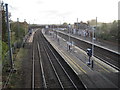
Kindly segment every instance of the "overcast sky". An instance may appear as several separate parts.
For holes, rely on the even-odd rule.
[[[78,19],[78,21],[82,21],[85,22],[89,20],[94,19],[97,17],[98,17],[98,21],[107,22],[111,22],[118,19],[118,4],[119,0],[2,0],[5,2],[3,3],[8,3],[9,7],[9,13],[10,11],[12,16],[11,19],[15,21],[16,21],[18,17],[21,20],[19,21],[24,21],[25,18],[27,22],[41,24],[51,24],[55,23],[59,24],[65,22],[69,23],[73,23],[77,21],[77,17]]]

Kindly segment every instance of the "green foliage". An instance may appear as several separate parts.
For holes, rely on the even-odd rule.
[[[68,25],[65,21],[63,24],[64,26],[68,26]]]
[[[2,41],[8,42],[7,41],[7,29],[5,19],[5,11],[3,9],[2,14]]]
[[[2,59],[2,41],[0,39],[0,63]]]
[[[6,53],[7,53],[8,49],[8,45],[4,42],[2,42],[2,59],[3,61]]]
[[[14,35],[15,41],[23,40],[22,39],[25,35],[26,30],[25,32],[26,29],[27,31],[28,27],[29,26],[25,25],[24,21],[23,23],[21,22],[12,22],[11,24],[11,28],[12,32],[14,32],[15,37]]]
[[[114,21],[112,25],[111,26],[110,34],[115,37],[119,36],[118,35],[118,22]]]
[[[111,23],[102,23],[97,29],[97,33],[96,34],[97,38],[110,41],[117,42],[119,36],[118,33],[118,21],[114,21]]]
[[[11,21],[10,25],[11,33],[11,45],[14,46],[12,45],[16,42],[20,44],[22,42],[23,38],[25,35],[25,28],[27,31],[27,27],[28,27],[26,23],[24,22],[19,22],[19,28],[18,27],[18,23],[16,22]],[[2,44],[2,59],[4,59],[5,55],[8,50],[8,44],[7,39],[8,41],[8,35],[7,37],[8,34],[6,30],[6,25],[4,24],[5,22],[6,21],[2,22],[3,25],[4,23],[2,31],[2,37],[3,35],[2,39],[3,37]],[[18,30],[18,28],[19,29],[19,33]]]

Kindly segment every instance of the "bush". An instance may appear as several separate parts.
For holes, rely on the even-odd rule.
[[[2,60],[4,60],[5,56],[6,52],[7,54],[8,49],[8,45],[4,42],[2,42]]]
[[[101,27],[100,25],[99,28],[97,29],[96,36],[98,38],[104,40],[115,42],[117,41],[119,37],[118,32],[118,21],[114,21],[111,23],[102,23]]]

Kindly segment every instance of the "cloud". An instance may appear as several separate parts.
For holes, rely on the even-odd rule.
[[[70,11],[65,11],[67,12],[62,12],[57,15],[61,16],[62,16],[62,17],[71,15],[73,13]]]
[[[44,3],[43,2],[43,1],[38,0],[36,1],[35,2],[35,3],[40,4]]]
[[[18,8],[16,7],[12,7],[14,6],[9,5],[10,9],[13,10],[18,10]]]
[[[50,14],[55,14],[59,12],[56,10],[47,10],[42,12]]]
[[[77,19],[75,18],[79,18],[80,21],[86,21],[92,19],[96,17],[98,17],[98,20],[102,21],[106,21],[111,20],[118,19],[117,12],[118,14],[118,1],[120,0],[91,0],[93,1],[85,0],[2,0],[6,3],[8,3],[10,11],[12,15],[12,19],[16,20],[17,16],[18,17],[23,20],[24,20],[25,17],[28,20],[33,22],[34,21],[37,23],[48,23],[48,21],[52,23],[52,22],[54,23],[55,22],[56,23],[60,21],[67,21],[72,23],[73,22]],[[34,19],[35,17],[35,20]]]

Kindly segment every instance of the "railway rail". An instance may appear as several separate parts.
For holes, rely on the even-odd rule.
[[[38,30],[34,37],[33,48],[33,62],[32,79],[32,89],[34,90],[34,88],[63,88],[61,89],[69,88],[73,88],[78,90],[80,88],[85,89],[84,85],[82,83],[78,77],[65,61],[63,59],[55,50],[48,42],[42,34],[40,30]]]

